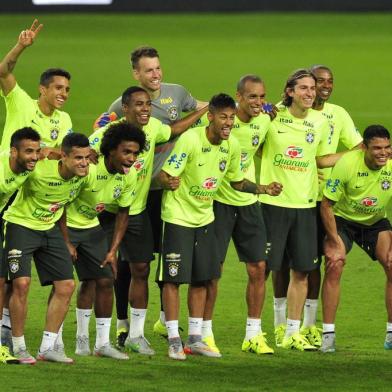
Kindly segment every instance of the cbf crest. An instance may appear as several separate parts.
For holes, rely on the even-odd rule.
[[[170,119],[171,120],[173,121],[177,119],[178,117],[178,111],[176,106],[170,106],[167,110],[168,115]]]
[[[116,186],[113,191],[113,198],[116,199],[120,197],[122,190],[123,189],[119,186]]]
[[[259,135],[255,134],[252,137],[251,142],[253,147],[254,147],[258,146],[260,139]]]
[[[312,144],[314,142],[315,136],[313,132],[307,132],[306,135],[305,139],[307,143],[308,142],[310,144]]]
[[[389,190],[391,186],[391,184],[389,180],[383,180],[381,183],[381,189],[387,191],[385,190]]]
[[[226,168],[227,164],[227,161],[224,159],[223,159],[219,161],[219,170],[222,172],[224,172]]]
[[[57,140],[59,135],[59,131],[56,129],[54,129],[50,131],[50,136],[51,140]]]
[[[150,150],[150,141],[147,139],[146,138],[145,145],[144,149],[146,152]]]

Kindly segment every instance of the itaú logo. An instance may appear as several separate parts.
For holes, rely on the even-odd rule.
[[[215,189],[217,186],[217,178],[213,177],[210,177],[205,180],[204,181],[202,185],[203,188],[208,190]]]
[[[378,201],[376,197],[367,197],[363,199],[362,199],[361,203],[363,206],[370,207],[376,206],[378,203]]]
[[[285,155],[291,158],[302,158],[303,156],[303,149],[300,147],[292,146],[288,146],[285,152]]]

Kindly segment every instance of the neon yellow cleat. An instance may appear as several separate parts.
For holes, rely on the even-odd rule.
[[[287,338],[286,337],[283,339],[281,347],[287,349],[291,349],[301,351],[316,351],[317,349],[315,346],[311,345],[308,341],[303,335],[298,332],[293,335]]]
[[[125,341],[128,336],[128,330],[125,328],[120,328],[117,330],[116,339],[116,347],[119,349],[124,349],[124,347]]]
[[[168,336],[167,330],[165,325],[162,323],[160,319],[158,319],[155,323],[153,327],[153,332],[165,338],[169,337]]]
[[[300,329],[300,333],[307,339],[310,344],[318,348],[321,348],[322,338],[320,332],[323,331],[315,326],[317,325],[312,325],[314,326],[307,327],[303,327]]]
[[[286,329],[286,325],[285,324],[281,324],[276,327],[274,332],[275,336],[275,343],[277,347],[281,347],[282,346],[282,342],[284,338]]]
[[[0,363],[9,364],[18,364],[20,363],[18,359],[10,354],[9,348],[6,346],[1,346],[0,344]]]
[[[217,354],[219,354],[221,355],[220,351],[215,342],[214,336],[212,335],[210,336],[208,336],[202,339],[202,342],[206,344],[209,348],[212,351]]]
[[[273,354],[274,350],[270,347],[268,346],[266,336],[265,338],[266,333],[259,333],[259,334],[252,338],[248,340],[244,340],[242,344],[242,351],[247,352],[258,354],[258,355],[263,354]]]

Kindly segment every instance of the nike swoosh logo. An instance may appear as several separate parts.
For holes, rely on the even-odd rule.
[[[278,129],[278,133],[287,133],[287,131],[279,131]]]
[[[93,193],[100,192],[97,190],[92,190]]]
[[[31,120],[32,123],[36,125],[39,125],[33,120]]]
[[[202,166],[206,164],[204,163],[199,163],[198,166]]]
[[[45,194],[46,197],[48,197],[52,196],[52,194]]]
[[[358,189],[364,187],[362,185],[358,186],[356,184],[355,188]]]

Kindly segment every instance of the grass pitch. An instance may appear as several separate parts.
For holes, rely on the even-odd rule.
[[[93,121],[127,87],[136,83],[130,77],[129,52],[138,45],[147,44],[157,47],[160,52],[165,81],[183,84],[200,100],[208,100],[212,95],[221,91],[234,94],[237,80],[245,73],[258,73],[266,80],[268,97],[273,102],[278,101],[286,78],[294,69],[322,62],[333,69],[336,83],[331,101],[347,108],[361,132],[370,123],[381,123],[391,130],[390,97],[392,51],[392,14],[316,14],[179,15],[137,15],[63,14],[38,16],[45,26],[36,43],[23,54],[15,70],[18,81],[32,96],[36,95],[39,73],[50,66],[62,66],[72,73],[71,96],[64,109],[72,116],[75,130],[90,134]],[[263,357],[242,353],[240,349],[245,329],[246,312],[244,296],[246,277],[244,266],[238,262],[232,247],[226,261],[215,314],[214,329],[217,342],[224,356],[220,360],[190,357],[183,363],[171,361],[166,357],[167,343],[152,334],[152,325],[158,315],[159,304],[158,291],[151,281],[150,307],[145,332],[158,354],[152,358],[132,355],[129,361],[120,363],[105,359],[77,358],[74,366],[43,363],[33,367],[2,366],[0,372],[1,390],[104,391],[204,390],[208,391],[267,390],[362,390],[391,391],[392,376],[390,369],[392,353],[383,350],[386,316],[384,305],[384,278],[382,270],[356,247],[351,253],[343,276],[342,299],[337,319],[337,353],[330,355],[290,352],[277,348],[274,356]],[[30,350],[35,353],[41,339],[48,289],[39,287],[36,280],[32,286],[26,337]],[[20,31],[29,26],[33,17],[29,15],[0,15],[0,55],[4,55],[15,42]],[[272,291],[269,281],[262,328],[273,341]],[[66,321],[64,336],[68,354],[73,353],[75,328],[74,302]],[[182,291],[183,308],[181,324],[186,328],[185,291]],[[5,120],[4,105],[0,104],[0,130]],[[94,341],[94,323],[92,319],[90,341]]]

